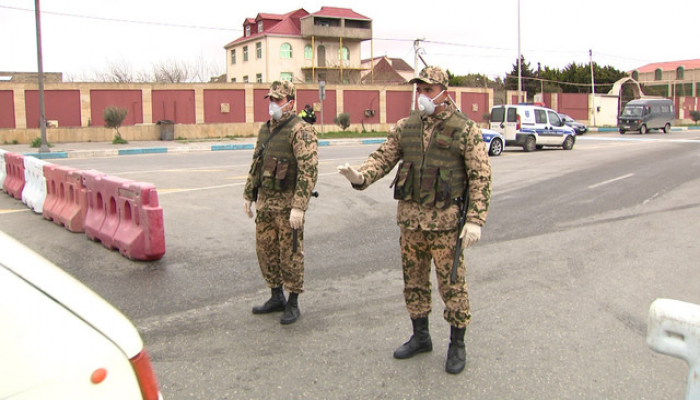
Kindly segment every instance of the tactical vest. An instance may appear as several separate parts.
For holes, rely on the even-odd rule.
[[[423,136],[422,123],[418,112],[412,112],[402,130],[400,142],[403,152],[403,157],[394,181],[394,198],[398,200],[409,200],[419,202],[422,206],[434,207],[444,209],[455,203],[462,195],[467,182],[463,152],[460,148],[462,135],[467,125],[468,118],[457,110],[453,115],[434,129],[426,151],[423,151]]]
[[[259,149],[262,143],[263,147],[254,165],[255,171],[251,171],[255,177],[255,182],[258,186],[268,190],[280,191],[281,192],[293,190],[296,184],[297,170],[297,163],[293,151],[290,138],[294,127],[301,122],[300,118],[296,115],[292,115],[290,121],[268,141],[271,132],[267,123],[261,127],[258,137]]]

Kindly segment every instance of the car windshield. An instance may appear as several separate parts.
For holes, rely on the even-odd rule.
[[[574,122],[573,118],[572,118],[565,114],[559,114],[562,120],[566,122]]]
[[[627,117],[641,117],[643,113],[643,107],[641,106],[626,106],[623,111],[622,116]]]

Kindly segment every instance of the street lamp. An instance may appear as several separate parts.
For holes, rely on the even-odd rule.
[[[47,144],[46,135],[46,128],[45,105],[44,96],[43,73],[43,64],[42,55],[41,34],[40,11],[39,0],[35,0],[36,33],[37,43],[38,74],[39,96],[40,125],[41,137],[41,144],[38,152],[51,152]]]
[[[518,31],[518,88],[518,92],[517,96],[518,100],[518,104],[522,102],[522,64],[521,43],[521,39],[520,16],[520,0],[517,1],[518,21],[517,25]]]

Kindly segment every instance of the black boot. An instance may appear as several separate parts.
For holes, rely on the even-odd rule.
[[[398,359],[403,359],[410,358],[416,354],[419,353],[432,351],[432,343],[429,332],[428,316],[423,318],[412,319],[413,329],[413,334],[408,342],[405,343],[394,352],[394,357]]]
[[[298,307],[298,293],[290,293],[289,298],[280,321],[281,324],[289,324],[294,323],[298,319],[300,315],[300,311]]]
[[[454,326],[451,326],[451,339],[448,351],[445,367],[446,372],[453,374],[458,374],[465,368],[466,354],[464,339],[466,330],[466,328],[458,328]]]
[[[262,305],[253,307],[252,312],[255,314],[262,314],[274,312],[280,312],[285,310],[286,301],[282,287],[271,288],[271,296],[269,300]]]

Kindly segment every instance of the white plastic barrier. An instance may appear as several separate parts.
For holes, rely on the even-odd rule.
[[[46,180],[44,173],[44,166],[48,163],[44,161],[27,155],[24,159],[24,163],[25,185],[22,192],[22,201],[25,204],[36,213],[41,214],[43,211],[43,206],[47,195]]]
[[[0,190],[1,192],[6,176],[6,167],[5,160],[4,156],[7,151],[0,149]]]
[[[669,299],[657,299],[650,305],[647,333],[647,343],[655,351],[685,360],[689,366],[686,400],[700,400],[700,305]]]

